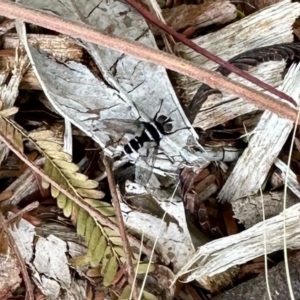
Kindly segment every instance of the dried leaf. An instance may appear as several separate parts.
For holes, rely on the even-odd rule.
[[[51,186],[51,194],[53,198],[57,198],[60,193],[58,189],[56,189],[52,184]]]
[[[44,141],[37,141],[37,144],[43,149],[45,149],[53,151],[61,151],[62,147],[62,146],[54,142]]]
[[[118,263],[116,257],[113,256],[108,262],[104,272],[104,276],[103,285],[107,287],[108,286],[111,284],[115,277],[117,273],[118,267]]]
[[[63,160],[55,159],[53,159],[53,161],[56,165],[62,169],[66,169],[69,172],[77,172],[79,169],[79,167],[73,163],[72,162],[68,162]]]
[[[118,299],[119,300],[125,300],[129,299],[129,298],[131,294],[131,287],[132,286],[129,285],[125,286],[125,287],[122,292]]]
[[[102,235],[100,228],[97,226],[96,225],[93,229],[89,243],[89,245],[88,245],[91,252],[93,253],[98,243],[100,238]]]
[[[108,246],[105,251],[104,254],[103,260],[102,261],[102,265],[101,274],[104,275],[105,273],[106,267],[112,256],[113,257],[114,255],[112,251],[111,247]]]
[[[102,236],[101,237],[93,253],[92,252],[92,257],[93,257],[91,262],[91,266],[93,267],[98,265],[102,259],[104,255],[107,245],[106,237]]]
[[[80,267],[88,265],[91,259],[91,255],[88,253],[89,254],[77,256],[70,259],[69,258],[69,262],[72,266],[79,267]]]
[[[66,206],[67,202],[67,197],[64,195],[66,194],[60,193],[57,198],[57,203],[58,207],[62,209]]]
[[[78,218],[80,207],[79,208],[78,204],[72,202],[72,207],[71,220],[73,224],[76,224]]]
[[[0,116],[3,117],[7,118],[8,117],[13,115],[17,113],[19,109],[16,107],[10,107],[12,108],[8,108],[4,110],[0,111]]]
[[[85,189],[77,188],[77,192],[80,196],[85,197],[96,199],[102,199],[105,195],[102,191],[89,189]]]
[[[84,181],[88,180],[88,176],[87,176],[84,174],[79,173],[75,172],[70,172],[66,170],[62,170],[62,171],[64,174],[65,175],[69,178],[72,178],[78,180]]]
[[[22,135],[17,129],[12,121],[5,118],[0,117],[0,122],[1,134],[7,138],[21,154],[22,153],[24,152],[23,145],[23,140]]]
[[[123,246],[123,242],[121,238],[122,237],[111,237],[110,240],[113,244],[119,246]]]
[[[88,213],[85,210],[81,209],[79,211],[77,222],[77,233],[80,235],[84,236],[85,234],[86,226],[88,217],[89,217]]]
[[[143,299],[146,300],[158,300],[158,298],[152,294],[144,290],[142,294]]]
[[[53,131],[49,130],[36,130],[38,131],[34,131],[30,132],[28,136],[33,139],[43,141],[41,140],[46,140],[46,141],[53,137],[54,135]]]
[[[89,218],[87,220],[85,230],[85,235],[86,241],[88,244],[92,235],[93,229],[96,225],[95,221],[94,220],[90,215]]]
[[[114,210],[114,209],[115,208],[111,207],[106,206],[106,207],[97,208],[98,211],[103,215],[108,217],[113,216],[115,215]]]
[[[97,181],[93,180],[87,180],[85,181],[79,180],[75,178],[70,178],[70,183],[75,187],[82,188],[93,189],[97,188],[99,183]]]
[[[72,213],[72,209],[73,205],[72,201],[69,199],[68,198],[66,204],[63,209],[64,214],[66,217],[70,217]]]
[[[148,267],[148,263],[141,263],[143,264],[139,264],[138,267],[137,273],[140,274],[145,274],[147,271]],[[149,271],[147,272],[151,272],[155,271],[156,268],[154,264],[151,264],[149,268]],[[135,268],[136,270],[136,267]]]
[[[2,230],[0,228],[0,254],[2,254],[6,255],[8,251],[8,239],[6,233]]]
[[[64,160],[68,162],[71,162],[72,160],[72,156],[68,153],[61,151],[47,150],[47,153],[51,158],[60,160]]]
[[[108,227],[105,227],[104,230],[105,234],[110,237],[120,237],[120,234],[117,232],[113,230]]]
[[[121,247],[115,247],[113,248],[116,253],[121,257],[125,257],[125,253],[123,248]]]

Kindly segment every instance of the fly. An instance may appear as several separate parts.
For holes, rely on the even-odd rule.
[[[159,114],[162,106],[163,101],[161,101],[160,106],[152,121],[147,122],[136,120],[103,120],[106,127],[116,132],[123,133],[123,137],[127,133],[134,134],[134,138],[130,139],[122,148],[122,152],[126,155],[132,163],[136,164],[136,180],[143,185],[148,181],[151,176],[156,157],[155,153],[158,150],[160,143],[164,136],[167,136],[186,128],[183,128],[172,131],[173,127],[173,121],[170,116],[176,109],[167,116]],[[141,163],[143,162],[138,163],[138,159],[140,159],[147,164]],[[139,165],[145,166],[143,168]],[[143,149],[145,153],[142,153]]]
[[[150,142],[148,143],[153,143],[158,147],[161,140],[164,136],[169,135],[175,133],[170,131],[173,129],[172,118],[162,115],[158,116],[161,108],[162,103],[161,101],[160,109],[156,114],[152,122],[141,122],[144,128],[140,136],[136,136],[132,139],[124,146],[124,150],[127,155],[131,155],[133,153],[137,153],[143,147],[145,143]]]

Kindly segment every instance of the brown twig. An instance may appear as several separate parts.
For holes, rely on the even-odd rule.
[[[9,244],[20,265],[21,270],[26,288],[26,298],[24,299],[34,300],[33,287],[28,273],[26,267],[24,260],[22,257],[20,252],[13,237],[8,229],[6,222],[1,212],[0,214],[0,223],[8,239]]]
[[[0,0],[0,14],[9,18],[15,18],[65,34],[69,35],[75,38],[80,38],[92,43],[94,43],[133,56],[143,60],[150,61],[167,68],[198,80],[214,88],[226,91],[251,102],[263,109],[267,109],[281,116],[289,119],[295,122],[297,114],[296,110],[286,103],[279,101],[272,97],[235,82],[216,73],[208,70],[202,69],[197,65],[163,52],[154,49],[135,42],[102,34],[102,33],[84,24],[62,19],[58,17],[40,11],[36,11],[26,8],[21,5],[4,0]]]
[[[39,206],[39,202],[37,201],[35,201],[31,203],[27,205],[27,206],[20,210],[15,212],[13,207],[12,211],[14,214],[15,215],[6,222],[9,226],[10,225],[14,223],[18,223],[23,217],[25,220],[24,216],[26,213],[32,210],[37,208]]]
[[[134,279],[135,275],[134,272],[134,268],[132,260],[132,255],[125,228],[124,219],[123,221],[122,212],[120,206],[119,199],[114,178],[114,177],[109,159],[107,156],[104,156],[103,161],[107,175],[107,177],[112,198],[112,202],[114,206],[119,228],[120,235],[123,242],[123,246],[126,259],[128,278],[129,283],[133,290],[133,298],[137,300],[139,297],[139,292],[137,287],[134,283]]]
[[[280,91],[268,84],[262,81],[248,73],[236,67],[228,62],[217,56],[205,49],[199,46],[189,39],[161,21],[154,15],[145,8],[139,3],[134,0],[126,0],[126,2],[137,10],[140,14],[158,27],[165,32],[172,36],[177,40],[188,46],[195,51],[230,71],[255,84],[265,90],[268,91],[277,96],[288,101],[297,107],[297,102],[288,95]]]

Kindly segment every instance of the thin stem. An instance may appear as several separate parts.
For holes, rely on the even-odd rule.
[[[134,268],[132,260],[132,255],[126,232],[123,218],[118,195],[115,181],[110,162],[108,157],[104,155],[103,161],[107,175],[107,177],[112,198],[112,202],[115,209],[116,216],[118,223],[120,235],[123,242],[123,247],[126,259],[127,270],[128,274],[128,280],[133,290],[133,299],[138,300],[139,298],[139,292],[137,286],[133,286],[135,277]]]

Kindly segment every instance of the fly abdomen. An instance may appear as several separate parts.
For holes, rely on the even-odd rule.
[[[142,141],[140,137],[136,137],[132,139],[124,146],[124,151],[128,154],[130,154],[134,152],[138,152],[138,151],[142,146],[143,148],[143,139]]]
[[[160,116],[157,120],[157,115],[154,120],[155,121],[149,122],[142,122],[144,128],[140,136],[137,136],[129,141],[124,147],[124,149],[125,153],[129,154],[136,153],[144,146],[144,143],[149,142],[155,142],[158,146],[164,135],[170,134],[169,133],[172,128],[171,119],[165,116]],[[165,130],[165,126],[166,128],[166,133]]]
[[[124,146],[124,151],[127,153],[125,154],[129,154],[133,153],[133,151],[129,145],[129,143],[125,145]]]
[[[160,131],[155,121],[155,123],[154,123],[146,123],[145,126],[145,134],[147,130],[148,132],[149,139],[148,141],[154,140],[158,145],[163,136],[163,132],[160,132]]]
[[[163,132],[162,134],[154,123],[150,123],[144,122],[144,127],[145,127],[141,135],[142,136],[137,136],[129,141],[124,147],[124,151],[128,154],[132,154],[134,152],[138,152],[139,149],[143,147],[144,143],[153,141],[158,145],[163,136]]]
[[[138,137],[136,137],[130,141],[130,144],[133,149],[133,150],[137,152],[142,146],[143,148],[143,141],[140,141],[142,140]]]

